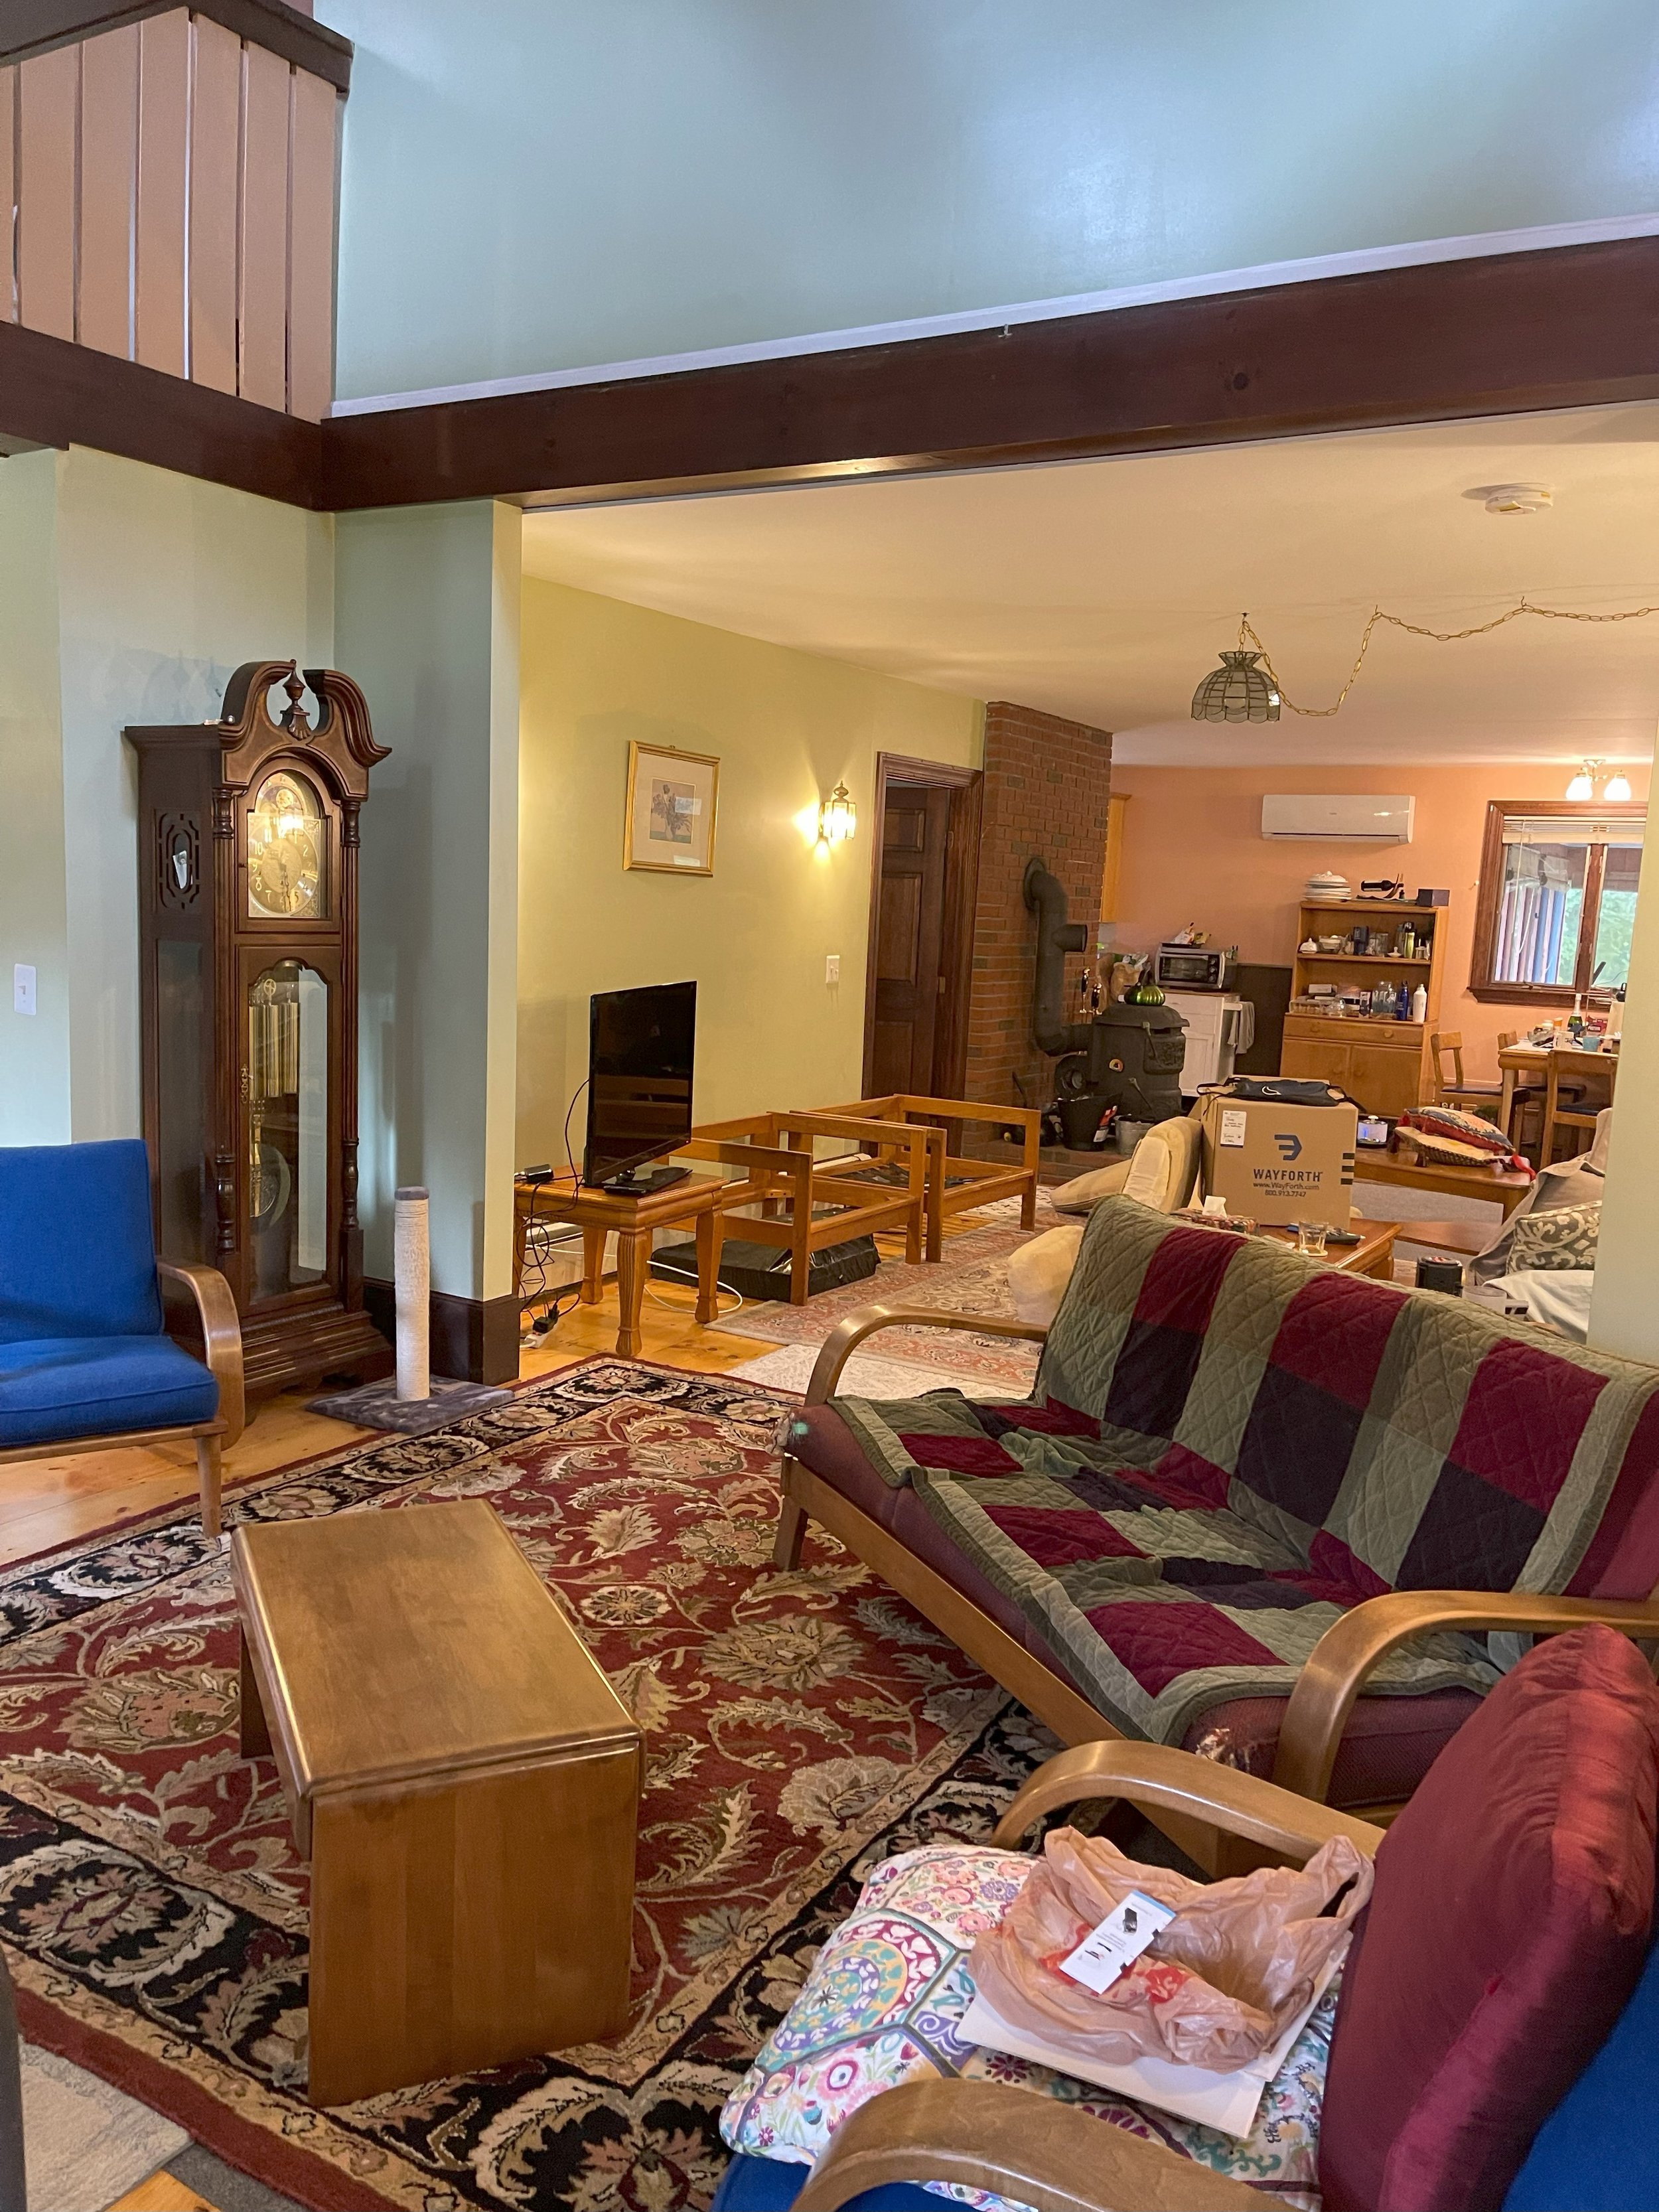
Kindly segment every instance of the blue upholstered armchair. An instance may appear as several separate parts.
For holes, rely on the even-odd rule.
[[[225,1277],[211,1267],[158,1262],[154,1248],[148,1157],[142,1141],[0,1149],[0,1463],[190,1437],[195,1440],[204,1529],[220,1532],[221,1451],[240,1435],[245,1419],[241,1340],[238,1314]],[[206,1360],[192,1355],[167,1334],[164,1290],[193,1304]]]

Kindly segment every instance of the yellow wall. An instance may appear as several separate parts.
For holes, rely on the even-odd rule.
[[[982,711],[977,702],[526,577],[522,605],[518,1098],[518,1163],[562,1158],[566,1105],[586,1072],[588,996],[599,990],[695,978],[699,987],[695,1112],[703,1121],[775,1107],[816,1105],[855,1096],[860,1076],[875,755],[881,750],[962,765],[979,761]],[[719,756],[721,763],[713,878],[671,878],[623,869],[623,811],[629,739]],[[836,851],[816,848],[800,824],[842,777],[860,809],[860,836]],[[840,953],[841,984],[825,985],[825,955]],[[586,1119],[580,1107],[570,1124],[578,1159]]]

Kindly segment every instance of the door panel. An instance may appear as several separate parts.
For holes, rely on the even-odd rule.
[[[927,1092],[933,1089],[935,1035],[941,991],[945,865],[951,803],[949,788],[890,784],[887,786],[876,927],[870,1089],[876,1093],[900,1091]]]
[[[1420,1055],[1417,1048],[1355,1043],[1350,1048],[1350,1074],[1347,1089],[1370,1114],[1396,1117],[1419,1103]]]
[[[1350,1048],[1346,1041],[1324,1042],[1285,1036],[1280,1062],[1280,1073],[1287,1078],[1319,1080],[1346,1089],[1350,1088]]]

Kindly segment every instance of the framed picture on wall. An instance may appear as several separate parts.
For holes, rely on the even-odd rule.
[[[624,868],[712,876],[719,771],[719,758],[630,741],[624,841]]]

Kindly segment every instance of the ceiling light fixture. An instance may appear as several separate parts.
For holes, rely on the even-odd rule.
[[[1564,794],[1568,802],[1586,803],[1594,800],[1595,781],[1601,768],[1600,761],[1586,761],[1579,770],[1571,780]]]
[[[1621,804],[1629,802],[1632,797],[1632,787],[1627,777],[1621,772],[1616,774],[1607,781],[1603,797],[1610,803]]]
[[[1216,722],[1277,722],[1280,718],[1280,697],[1277,686],[1257,664],[1263,658],[1261,650],[1223,650],[1219,665],[1201,680],[1192,696],[1191,718]],[[1241,617],[1241,647],[1249,617]]]
[[[1413,635],[1439,642],[1458,641],[1487,635],[1521,617],[1606,625],[1659,615],[1659,604],[1601,612],[1552,608],[1535,605],[1524,597],[1514,606],[1486,622],[1445,632],[1409,622],[1376,605],[1366,623],[1351,672],[1334,704],[1322,708],[1300,705],[1288,697],[1267,648],[1246,615],[1241,615],[1237,649],[1222,652],[1220,666],[1203,678],[1192,697],[1192,718],[1214,721],[1278,721],[1282,708],[1297,715],[1327,719],[1339,713],[1359,674],[1376,628],[1385,623]]]

